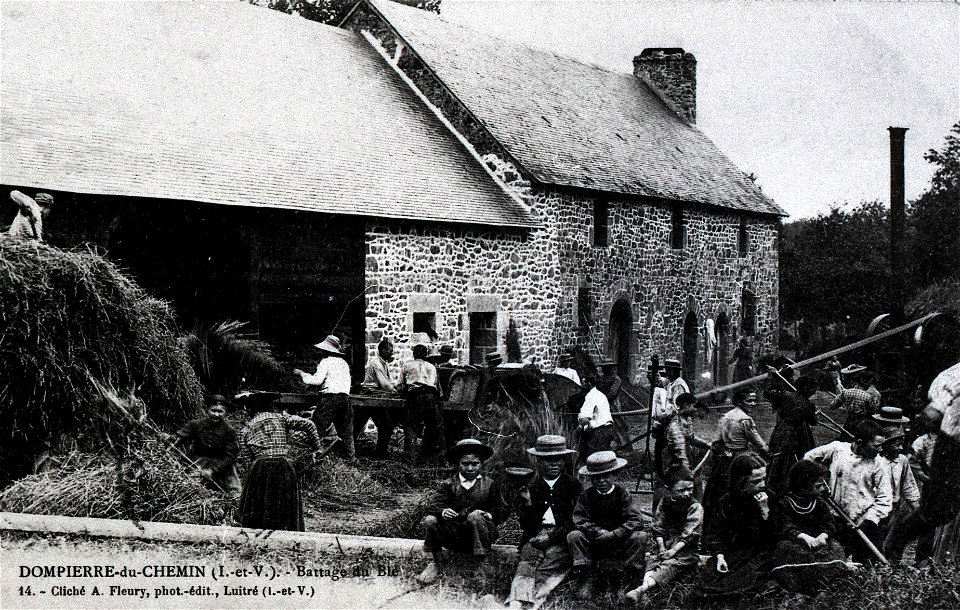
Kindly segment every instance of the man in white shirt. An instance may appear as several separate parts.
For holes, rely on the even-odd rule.
[[[891,513],[893,501],[890,463],[879,453],[884,442],[881,426],[877,422],[866,420],[857,424],[852,432],[856,439],[852,442],[837,441],[809,450],[803,458],[819,462],[829,467],[830,477],[829,485],[832,498],[860,530],[878,547],[883,543],[879,523]],[[872,554],[860,540],[847,531],[838,536],[838,540],[853,554],[854,560],[863,562],[872,559]]]
[[[580,440],[579,461],[584,464],[587,456],[600,451],[609,451],[615,435],[609,402],[605,394],[596,387],[596,377],[590,376],[584,379],[583,387],[588,390],[578,416],[578,423],[581,429]]]
[[[422,435],[421,450],[418,457],[422,459],[437,453],[441,445],[442,408],[440,404],[440,391],[438,371],[435,366],[426,360],[429,350],[426,345],[418,344],[412,349],[414,359],[403,364],[400,383],[407,400],[404,413],[405,431],[419,435],[419,430],[423,430]]]
[[[574,359],[573,356],[568,353],[560,356],[558,360],[558,366],[554,369],[553,373],[567,378],[580,385],[582,384],[578,373],[575,369],[570,367]]]
[[[342,441],[344,457],[350,460],[355,459],[355,449],[353,429],[353,408],[348,397],[351,386],[351,378],[349,364],[345,361],[344,351],[340,340],[337,336],[329,335],[320,343],[314,346],[322,352],[323,356],[317,367],[316,373],[311,375],[299,369],[294,369],[294,373],[299,374],[304,384],[318,386],[320,398],[313,415],[313,420],[321,434],[333,423]]]
[[[52,196],[47,193],[37,193],[34,199],[16,190],[10,192],[10,199],[16,203],[19,209],[18,213],[8,230],[8,235],[13,238],[24,239],[34,239],[40,242],[44,241],[42,223],[49,213],[54,201]]]
[[[663,366],[665,375],[668,381],[665,388],[667,396],[667,410],[673,414],[679,410],[676,404],[676,400],[680,395],[691,392],[688,385],[681,376],[682,368],[679,360],[673,359],[666,359]]]

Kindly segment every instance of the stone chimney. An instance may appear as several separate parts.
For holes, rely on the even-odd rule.
[[[634,58],[634,75],[654,87],[675,111],[692,124],[696,124],[696,60],[693,54],[686,52],[681,48],[647,48]]]

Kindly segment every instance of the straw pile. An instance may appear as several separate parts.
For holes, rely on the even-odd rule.
[[[69,252],[32,241],[0,239],[0,327],[5,328],[0,338],[0,403],[4,409],[0,424],[0,464],[66,435],[76,438],[98,419],[99,395],[91,383],[95,379],[125,390],[133,390],[148,406],[151,418],[163,425],[181,423],[196,412],[201,402],[201,386],[177,337],[173,314],[166,303],[152,298],[106,260],[92,252]]]
[[[118,483],[118,473],[115,459],[99,455],[73,452],[55,460],[52,468],[40,474],[24,477],[0,493],[0,510],[5,511],[83,517],[112,518],[137,518],[141,520],[204,524],[222,524],[229,515],[232,501],[202,485],[198,474],[194,474],[158,441],[151,440],[134,449],[133,456],[144,467],[135,496],[125,492]]]

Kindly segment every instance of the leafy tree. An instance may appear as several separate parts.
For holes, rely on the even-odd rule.
[[[946,138],[944,147],[939,151],[931,149],[923,158],[937,166],[929,189],[910,205],[909,211],[910,249],[913,259],[912,268],[917,287],[922,287],[942,279],[957,276],[960,259],[960,123],[956,123]]]
[[[801,320],[820,325],[838,322],[864,323],[884,310],[888,292],[889,266],[887,256],[889,249],[889,220],[887,207],[881,202],[862,203],[850,211],[834,208],[829,214],[784,225],[781,235],[780,255],[782,319],[786,323]]]

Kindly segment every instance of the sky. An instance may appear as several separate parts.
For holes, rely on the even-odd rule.
[[[762,189],[790,214],[792,220],[828,213],[833,206],[852,206],[864,201],[889,201],[889,126],[906,127],[906,194],[909,202],[927,189],[934,168],[922,158],[927,149],[940,148],[952,125],[960,120],[960,4],[947,2],[860,2],[686,1],[633,2],[565,0],[442,0],[441,14],[445,19],[500,37],[621,72],[632,72],[632,58],[646,47],[682,47],[697,57],[697,125],[743,171],[754,174]]]

